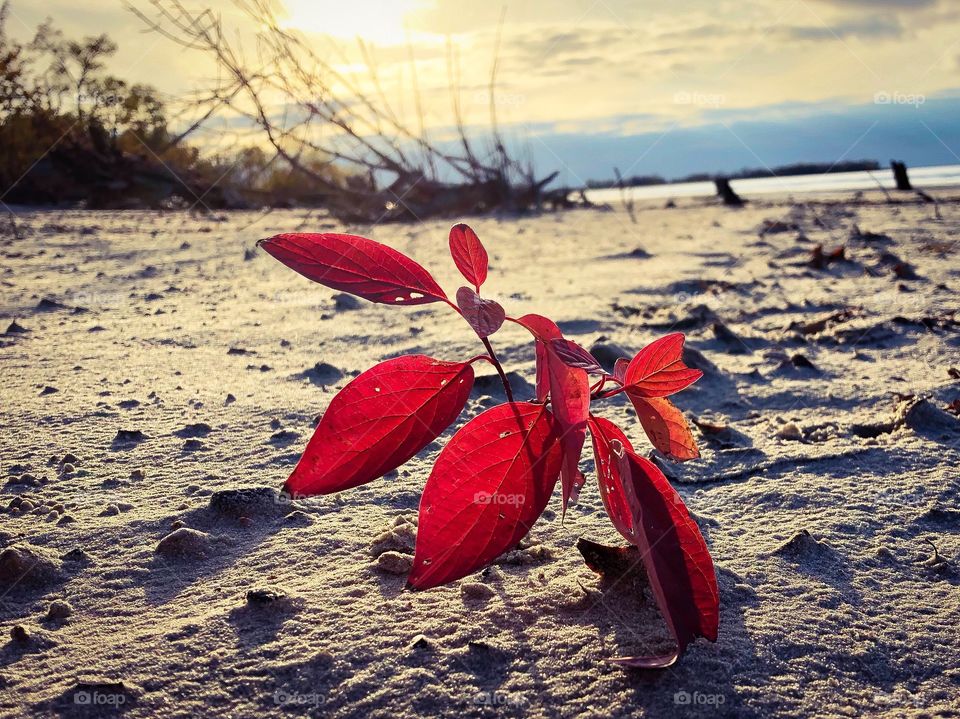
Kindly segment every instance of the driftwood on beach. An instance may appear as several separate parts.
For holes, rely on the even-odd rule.
[[[235,0],[235,6],[258,29],[256,58],[247,57],[210,10],[195,12],[177,0],[148,0],[131,8],[150,30],[214,61],[222,78],[192,104],[199,119],[184,136],[215,115],[234,119],[312,186],[325,207],[340,220],[361,223],[457,216],[492,211],[520,212],[543,204],[545,187],[555,176],[537,177],[530,162],[521,162],[509,151],[498,127],[495,95],[497,59],[495,54],[489,82],[489,134],[478,141],[467,132],[460,101],[459,58],[453,44],[448,45],[447,60],[453,120],[457,133],[456,143],[434,141],[425,125],[419,90],[414,86],[415,120],[410,120],[396,110],[383,91],[378,68],[368,48],[359,45],[368,70],[362,81],[342,73],[330,53],[320,52],[299,34],[282,27],[269,0]],[[318,172],[305,158],[322,156],[348,172],[347,182],[332,182],[327,174]],[[411,70],[415,81],[416,66],[411,57]]]

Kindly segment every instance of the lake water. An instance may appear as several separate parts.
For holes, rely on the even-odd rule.
[[[878,181],[885,189],[895,189],[895,183],[890,168],[868,172],[864,171],[731,180],[731,185],[738,194],[748,198],[753,195],[772,193],[791,193],[853,191],[878,189]],[[637,200],[712,196],[716,194],[715,187],[712,181],[634,187],[626,188],[627,197]],[[947,165],[924,167],[909,167],[909,175],[913,186],[918,189],[926,189],[960,186],[960,165]],[[612,203],[621,201],[621,191],[616,188],[587,190],[587,196],[591,201]]]

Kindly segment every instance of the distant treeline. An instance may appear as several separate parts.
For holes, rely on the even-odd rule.
[[[620,182],[616,180],[587,180],[587,187],[592,189],[611,188],[623,186],[631,187],[712,181],[718,177],[724,177],[730,179],[744,179],[851,172],[856,171],[872,171],[880,169],[881,165],[875,160],[856,160],[833,163],[798,163],[768,168],[748,168],[729,174],[696,173],[671,180],[655,175],[649,175],[626,177]]]
[[[244,147],[206,156],[169,127],[166,104],[153,87],[129,83],[105,72],[106,61],[118,50],[116,44],[105,35],[77,40],[67,38],[48,21],[39,27],[30,43],[15,42],[7,33],[8,4],[0,6],[0,201],[6,204],[80,204],[101,208],[184,206],[204,208],[296,203],[316,200],[314,183],[287,162],[256,147]],[[299,163],[337,184],[348,184],[355,180],[325,157],[300,157]]]

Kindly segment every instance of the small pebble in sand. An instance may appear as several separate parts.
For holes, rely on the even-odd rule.
[[[788,422],[777,431],[777,436],[783,439],[793,440],[795,441],[802,440],[803,436],[802,432],[798,426],[794,423]]]
[[[249,487],[247,488],[219,490],[210,495],[209,506],[211,511],[239,518],[248,517],[259,514],[267,514],[278,511],[282,508],[277,491],[271,487]]]
[[[34,510],[35,505],[28,499],[21,502],[19,507],[20,511],[25,513]]]
[[[432,645],[429,639],[424,634],[418,634],[410,641],[410,649],[421,650],[431,649]]]
[[[54,600],[49,606],[47,613],[47,619],[54,620],[63,620],[71,616],[73,610],[71,605],[66,600]]]
[[[40,396],[44,396],[60,392],[58,388],[48,385],[43,388],[40,393]]]
[[[65,562],[69,562],[75,564],[88,564],[93,563],[93,558],[84,550],[82,548],[76,547],[65,553],[61,558]]]
[[[64,475],[75,473],[76,469],[74,465],[70,463],[66,463],[62,465],[61,470]]]
[[[102,512],[100,516],[112,516],[119,515],[120,511],[119,507],[115,504],[108,504]]]
[[[466,599],[479,600],[486,600],[492,598],[496,592],[484,584],[476,582],[463,582],[460,588],[462,596]]]
[[[58,520],[57,525],[62,526],[76,522],[76,520],[73,516],[68,514],[65,514]]]
[[[196,557],[203,556],[208,552],[212,539],[210,534],[193,529],[182,527],[171,532],[161,539],[155,549],[156,553],[171,557],[192,556]]]
[[[343,293],[338,293],[333,296],[334,304],[336,310],[343,311],[358,310],[362,308],[360,301],[351,295]]]
[[[24,625],[20,624],[17,624],[12,627],[10,634],[11,638],[14,642],[25,643],[30,640],[30,633]]]
[[[176,530],[186,526],[185,522],[181,520],[175,520],[175,521],[171,523],[171,530]]]
[[[142,480],[145,478],[146,474],[145,470],[141,469],[135,469],[130,472],[130,480]]]
[[[60,461],[60,464],[64,465],[69,464],[77,465],[81,463],[80,458],[72,453],[66,453]]]
[[[232,394],[228,394],[226,397],[225,401],[225,405],[228,405],[236,401],[236,397]]]
[[[140,442],[146,440],[148,437],[140,430],[119,429],[114,439],[114,444],[131,444]]]
[[[386,551],[377,558],[377,567],[381,570],[388,573],[400,575],[408,573],[412,566],[413,559],[410,555],[404,554],[394,551]]]
[[[247,591],[246,596],[246,600],[249,605],[259,606],[263,606],[275,603],[286,599],[286,593],[281,589],[270,587],[259,587]]]
[[[19,584],[36,586],[48,583],[60,577],[60,569],[58,559],[46,549],[24,543],[8,547],[0,553],[0,585],[10,585]]]
[[[30,486],[38,486],[42,483],[37,477],[29,473],[24,473],[18,478],[17,483]]]

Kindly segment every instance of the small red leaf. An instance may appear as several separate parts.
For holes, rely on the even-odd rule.
[[[456,293],[457,304],[463,316],[480,338],[486,338],[499,330],[505,319],[505,312],[502,306],[496,301],[482,298],[473,290],[468,287],[460,287]]]
[[[450,229],[449,240],[450,251],[456,265],[462,274],[475,288],[479,292],[480,287],[486,279],[488,270],[488,256],[486,251],[476,234],[470,227],[464,224],[458,224]]]
[[[561,475],[563,494],[563,509],[564,513],[570,501],[575,501],[585,479],[579,468],[579,461],[586,436],[586,425],[589,414],[590,390],[588,374],[582,369],[570,367],[561,360],[555,350],[552,340],[563,338],[558,326],[551,320],[539,315],[527,314],[516,321],[527,328],[544,348],[542,353],[538,351],[538,396],[541,378],[545,378],[550,390],[551,407],[561,428],[564,459]]]
[[[589,374],[606,376],[606,372],[595,358],[583,347],[575,342],[562,338],[556,338],[551,341],[552,347],[557,356],[568,366],[585,370]]]
[[[642,397],[662,397],[678,392],[702,377],[701,371],[687,367],[682,360],[682,351],[685,337],[682,333],[673,333],[659,339],[642,349],[632,360],[626,370],[624,383],[630,386],[635,394]]]
[[[536,398],[538,402],[545,402],[549,394],[549,375],[547,371],[548,351],[546,345],[539,340],[535,340],[536,376]]]
[[[645,398],[634,393],[633,389],[627,389],[626,393],[633,404],[642,427],[655,448],[668,457],[676,461],[683,461],[698,458],[700,454],[694,437],[685,418],[679,408],[665,398]]]
[[[629,365],[629,361],[624,358],[618,358],[615,362],[613,375],[622,385],[625,381],[626,371]]]
[[[258,245],[285,265],[311,280],[332,288],[348,292],[377,303],[400,305],[417,305],[447,300],[446,295],[427,270],[410,258],[390,247],[359,236],[328,233],[320,234],[297,233],[279,235],[259,241]]]
[[[617,658],[610,660],[625,666],[645,668],[662,668],[672,665],[691,642],[700,636],[716,642],[719,617],[719,596],[714,567],[709,551],[697,526],[690,516],[681,498],[657,467],[650,461],[635,454],[625,436],[614,424],[601,418],[591,417],[590,426],[598,461],[598,473],[603,501],[612,520],[623,536],[638,547],[658,606],[677,643],[676,651],[665,655]]]
[[[544,510],[555,486],[562,462],[558,426],[549,410],[543,405],[516,402],[499,405],[486,411],[463,426],[444,447],[427,482],[421,499],[414,561],[408,584],[415,589],[426,589],[459,579],[481,568],[518,544]]]
[[[364,484],[400,466],[431,442],[455,420],[464,406],[473,385],[474,374],[471,364],[441,361],[422,355],[410,355],[386,361],[361,374],[344,387],[331,401],[296,467],[284,485],[286,491],[296,496],[327,494]]]

